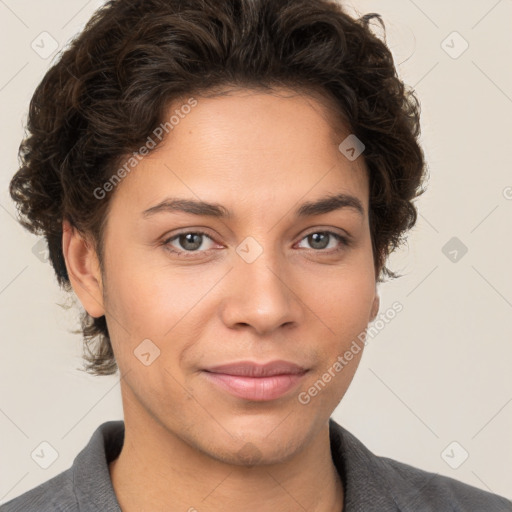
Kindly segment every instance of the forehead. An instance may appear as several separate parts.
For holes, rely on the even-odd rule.
[[[179,121],[156,149],[143,158],[118,187],[114,201],[124,200],[145,210],[169,196],[204,200],[210,202],[228,202],[236,215],[236,204],[250,206],[268,205],[268,201],[287,201],[301,197],[305,200],[335,193],[345,193],[359,197],[364,209],[368,210],[368,195],[367,172],[363,157],[350,161],[339,151],[338,146],[349,133],[344,127],[338,115],[329,108],[330,99],[284,90],[271,93],[252,90],[232,90],[225,94],[211,97],[195,96],[196,105],[179,116]],[[173,102],[168,111],[168,118],[179,112],[184,102]]]

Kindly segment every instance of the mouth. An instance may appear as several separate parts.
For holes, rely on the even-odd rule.
[[[281,360],[263,364],[247,361],[241,361],[204,369],[203,374],[207,380],[221,390],[239,398],[254,401],[268,401],[277,399],[291,392],[303,379],[305,375],[309,370],[297,364]]]

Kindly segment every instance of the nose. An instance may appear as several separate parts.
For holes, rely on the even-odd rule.
[[[240,257],[235,258],[234,268],[229,274],[227,285],[229,289],[225,291],[225,297],[221,305],[221,316],[225,325],[232,328],[250,327],[260,335],[268,334],[281,327],[292,327],[300,323],[304,314],[304,306],[298,293],[293,289],[299,287],[293,276],[293,269],[287,268],[285,262],[279,260],[269,251],[265,251],[255,260],[250,263]]]

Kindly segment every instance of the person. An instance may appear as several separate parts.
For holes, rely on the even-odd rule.
[[[364,350],[366,328],[379,312],[378,284],[397,275],[386,266],[388,256],[404,241],[418,214],[413,200],[425,191],[426,163],[420,143],[420,105],[414,93],[398,77],[389,48],[370,29],[376,13],[353,19],[339,3],[327,0],[109,0],[98,11],[45,75],[30,103],[27,136],[20,147],[21,165],[9,187],[24,227],[47,238],[49,258],[61,286],[78,297],[83,308],[81,322],[87,371],[100,376],[119,372],[124,420],[102,423],[69,469],[1,506],[0,511],[260,511],[512,511],[512,503],[499,495],[373,453],[331,417],[352,381]]]

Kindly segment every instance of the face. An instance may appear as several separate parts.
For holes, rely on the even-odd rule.
[[[157,150],[150,153],[121,181],[113,194],[105,235],[104,277],[98,276],[98,285],[72,283],[86,310],[95,317],[105,313],[115,355],[121,374],[125,421],[147,421],[217,460],[240,464],[249,442],[264,463],[277,462],[290,458],[320,431],[346,392],[360,360],[362,349],[338,372],[331,368],[365,329],[379,307],[368,218],[369,196],[367,173],[362,156],[351,162],[337,148],[346,135],[334,134],[327,110],[311,97],[290,94],[283,96],[245,90],[214,98],[197,97],[197,105],[183,118]],[[205,370],[240,361],[264,363],[282,360],[308,370],[302,373],[262,378],[232,377]],[[310,204],[343,194],[352,198],[317,210]],[[180,209],[180,203],[161,205],[172,200],[198,201],[215,205]],[[324,383],[311,394],[307,391],[320,380]],[[331,379],[324,376],[331,369]]]

